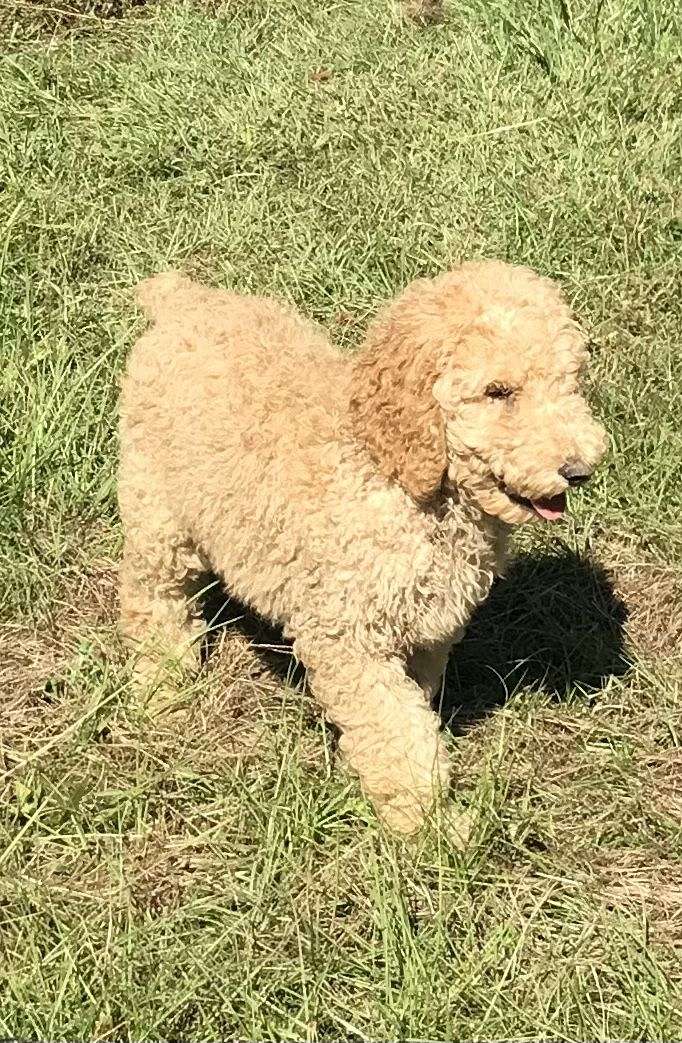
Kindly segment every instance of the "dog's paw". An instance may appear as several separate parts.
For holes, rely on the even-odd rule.
[[[439,836],[452,851],[462,852],[466,851],[472,842],[475,825],[475,817],[470,812],[456,809],[450,804],[437,804],[428,810],[417,804],[407,802],[402,796],[378,807],[377,812],[384,825],[393,832],[400,834],[407,839],[414,838],[427,832]]]
[[[384,825],[391,831],[408,837],[417,835],[425,824],[429,816],[429,810],[416,800],[412,794],[401,793],[384,802],[375,804],[378,816]]]

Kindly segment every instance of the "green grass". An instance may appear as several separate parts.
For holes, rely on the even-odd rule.
[[[119,21],[84,16],[66,29],[20,3],[0,67],[0,609],[0,755],[4,790],[0,815],[0,1035],[57,1039],[677,1039],[682,1037],[682,661],[682,361],[679,40],[672,0],[466,1],[450,5],[444,25],[420,29],[403,23],[387,1],[235,0],[219,7],[150,6]],[[287,650],[255,649],[253,626],[236,621],[175,716],[150,721],[136,708],[115,631],[115,565],[121,540],[115,505],[117,385],[123,359],[140,325],[131,290],[137,279],[170,264],[222,285],[285,296],[326,324],[349,350],[375,306],[411,278],[481,254],[526,263],[560,280],[592,335],[591,399],[613,435],[612,454],[564,529],[521,534],[517,566],[479,614],[449,673],[455,805],[474,825],[465,852],[435,832],[412,846],[386,836],[337,760],[335,746],[307,695],[286,679]]]

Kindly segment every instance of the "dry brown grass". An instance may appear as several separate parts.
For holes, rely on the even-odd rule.
[[[444,16],[443,0],[403,0],[403,9],[406,16],[410,19],[418,24],[423,25],[435,24],[441,22]]]
[[[616,588],[628,607],[629,615],[627,629],[632,640],[643,654],[653,659],[682,658],[682,570],[676,566],[642,560],[623,564],[615,569]]]
[[[682,868],[678,860],[668,858],[663,855],[657,857],[647,850],[613,851],[608,857],[603,854],[595,859],[593,870],[598,893],[609,906],[627,911],[641,918],[646,930],[655,941],[671,945],[677,949],[682,949]]]

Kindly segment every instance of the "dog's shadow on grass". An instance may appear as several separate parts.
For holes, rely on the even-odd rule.
[[[459,733],[503,704],[517,689],[528,688],[561,700],[577,692],[590,693],[603,689],[611,678],[623,676],[630,668],[624,630],[628,610],[614,589],[611,577],[598,563],[565,548],[553,553],[520,555],[510,564],[505,578],[496,581],[487,600],[475,611],[463,641],[454,648],[448,667],[441,708],[444,724]],[[204,615],[212,635],[208,648],[225,629],[237,628],[251,643],[266,669],[291,686],[303,683],[304,667],[294,662],[291,647],[279,630],[227,595],[216,583],[203,598]]]
[[[291,642],[284,637],[281,629],[260,616],[229,593],[214,574],[206,573],[201,579],[199,584],[202,594],[198,597],[206,629],[202,650],[202,661],[207,663],[215,653],[223,636],[229,636],[229,632],[236,632],[248,641],[262,664],[263,670],[272,673],[281,683],[294,687],[303,686],[305,679],[305,667],[294,659]]]
[[[496,581],[487,600],[475,612],[463,641],[453,650],[447,672],[442,705],[442,716],[453,732],[460,732],[507,701],[510,695],[521,688],[540,691],[556,699],[565,699],[576,693],[594,693],[605,688],[611,679],[624,676],[631,666],[626,645],[625,628],[628,612],[607,571],[595,561],[562,547],[558,553],[521,555],[510,564],[505,578]]]

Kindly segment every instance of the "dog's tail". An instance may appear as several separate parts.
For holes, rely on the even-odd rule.
[[[168,307],[170,300],[176,296],[178,292],[192,287],[192,281],[181,273],[174,270],[169,270],[146,279],[139,283],[136,289],[136,299],[138,304],[151,319],[158,320]]]

